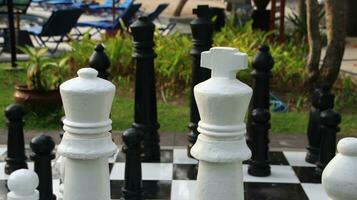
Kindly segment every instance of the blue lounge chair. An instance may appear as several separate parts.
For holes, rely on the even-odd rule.
[[[106,0],[103,4],[97,5],[90,5],[88,9],[90,10],[88,11],[99,11],[107,9],[112,9],[113,7],[113,3],[116,4],[120,1],[118,0],[114,0],[114,3],[113,0]],[[134,3],[133,0],[124,0],[124,2],[119,4],[119,5],[116,9],[122,10],[126,10],[127,9]]]
[[[88,22],[78,22],[77,25],[77,29],[78,31],[78,27],[88,27],[95,28],[98,34],[101,30],[111,31],[120,30],[124,31],[124,29],[129,27],[135,18],[135,15],[138,11],[141,6],[141,4],[133,4],[127,9],[118,17],[114,21],[108,20],[104,20]],[[125,27],[125,28],[121,26],[121,21]]]
[[[157,20],[160,15],[169,5],[168,3],[161,3],[163,4],[159,4],[154,11],[148,14],[147,16],[149,21],[154,21],[156,18]]]
[[[68,9],[64,10],[58,10],[53,12],[49,18],[46,23],[41,26],[36,26],[30,27],[26,29],[29,33],[31,35],[35,37],[37,43],[42,47],[47,47],[46,43],[56,43],[55,49],[49,50],[52,54],[57,50],[60,43],[64,41],[65,38],[68,38],[67,34],[68,35],[72,29],[76,24],[83,11],[84,10],[78,9]]]

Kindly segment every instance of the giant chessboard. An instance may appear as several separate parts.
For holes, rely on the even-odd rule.
[[[314,175],[314,166],[304,161],[306,152],[300,151],[273,151],[269,153],[271,164],[272,175],[268,177],[255,177],[247,174],[247,165],[243,164],[244,176],[245,200],[303,200],[307,199],[316,200],[326,200],[327,196],[320,183],[320,179]],[[161,151],[161,163],[142,163],[143,184],[145,199],[160,199],[183,200],[194,200],[197,171],[196,167],[197,161],[187,157],[185,147],[165,148],[163,147]],[[111,191],[111,196],[113,200],[120,199],[124,176],[124,165],[125,155],[119,152],[109,160]],[[6,148],[0,148],[0,200],[5,200],[7,191],[6,180],[8,177],[4,172]],[[58,195],[59,175],[54,161],[53,166],[53,175],[54,193]],[[30,169],[33,169],[33,164],[30,160],[28,163]]]

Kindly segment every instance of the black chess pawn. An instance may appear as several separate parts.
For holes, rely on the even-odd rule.
[[[320,118],[320,122],[321,140],[319,157],[316,163],[316,166],[315,171],[317,175],[321,176],[324,169],[329,162],[335,157],[336,147],[336,135],[340,130],[341,129],[337,126],[340,124],[341,120],[341,115],[331,109],[329,109],[322,112],[321,111]]]
[[[98,77],[102,78],[107,80],[108,78],[109,73],[107,71],[110,65],[110,61],[104,50],[105,50],[104,46],[102,44],[98,44],[95,48],[94,51],[89,60],[89,67],[96,69],[98,72]]]
[[[56,200],[56,196],[53,194],[52,181],[52,173],[51,160],[55,159],[55,155],[53,152],[55,145],[54,141],[50,136],[44,135],[39,135],[32,139],[30,144],[31,150],[32,148],[33,153],[30,157],[34,162],[34,169],[37,174],[39,178],[39,183],[38,190],[40,194],[40,200]]]
[[[7,119],[8,134],[7,149],[7,156],[5,159],[6,163],[5,168],[5,173],[10,174],[14,171],[21,169],[28,169],[27,165],[26,160],[24,139],[23,128],[24,123],[23,120],[25,113],[23,106],[16,104],[12,104],[5,108],[5,115]]]
[[[124,142],[123,151],[126,155],[125,170],[124,186],[122,190],[123,194],[123,200],[139,200],[143,199],[142,185],[141,152],[141,143],[142,137],[144,133],[139,129],[134,128],[130,128],[124,132],[122,137]]]
[[[320,128],[320,116],[321,112],[329,109],[333,109],[334,105],[334,100],[335,96],[331,92],[330,87],[326,85],[322,85],[317,88],[314,92],[312,100],[312,106],[310,112],[310,116],[308,126],[308,130],[307,134],[308,138],[307,154],[305,160],[310,163],[315,164],[319,157],[321,140],[322,134]]]
[[[269,80],[272,75],[271,70],[274,65],[274,61],[269,51],[269,47],[265,45],[260,46],[258,54],[254,57],[253,64],[253,68],[252,75],[254,78],[253,93],[251,102],[249,110],[247,128],[247,143],[252,153],[252,156],[249,162],[248,172],[250,175],[263,177],[264,176],[268,176],[271,174],[268,155],[269,149],[269,135],[268,137],[270,126],[270,114],[269,110],[270,100],[270,93]]]

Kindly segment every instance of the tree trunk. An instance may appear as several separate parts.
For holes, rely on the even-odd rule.
[[[307,11],[307,4],[308,4],[307,0],[306,1],[304,0],[299,0],[298,5],[298,14],[301,19],[306,19]]]
[[[175,10],[173,15],[176,16],[180,16],[183,9],[188,0],[180,0]]]
[[[315,86],[315,84],[319,76],[319,64],[321,53],[321,40],[319,28],[319,6],[317,0],[306,0],[306,6],[307,28],[307,32],[309,48],[309,52],[306,65],[306,71],[308,75],[306,84],[308,88],[310,94],[312,94],[314,90]]]
[[[324,58],[323,63],[320,70],[319,83],[323,83],[328,85],[331,89],[338,76],[340,69],[341,62],[343,57],[345,46],[346,24],[345,25],[346,1],[344,0],[326,0],[325,7],[326,18],[327,38],[327,43],[328,45],[326,50],[326,54]]]

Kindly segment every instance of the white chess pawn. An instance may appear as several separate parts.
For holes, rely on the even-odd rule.
[[[356,169],[357,163],[357,138],[348,137],[340,140],[337,146],[338,153],[328,164],[324,170],[322,176],[322,184],[328,195],[330,200],[357,200],[357,173]]]
[[[20,169],[15,171],[9,176],[9,178],[7,183],[10,191],[7,195],[7,200],[39,200],[39,193],[36,189],[39,183],[39,180],[37,175],[34,171],[26,169]]]

